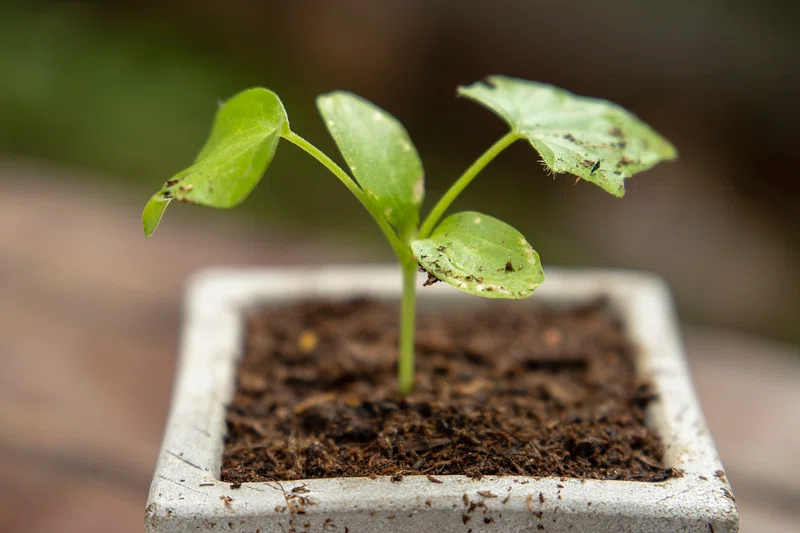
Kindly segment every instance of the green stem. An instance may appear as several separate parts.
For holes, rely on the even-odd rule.
[[[398,364],[398,391],[403,395],[407,395],[412,391],[414,384],[414,371],[416,312],[416,283],[417,263],[413,261],[402,262],[403,276],[403,286],[401,310],[400,337]]]
[[[521,137],[519,133],[510,131],[498,140],[481,155],[453,184],[437,203],[427,217],[422,225],[418,235],[418,239],[423,239],[428,237],[442,216],[457,197],[482,170],[498,155],[506,148]]]
[[[390,225],[371,203],[362,190],[348,174],[323,152],[308,141],[293,132],[288,132],[281,137],[294,144],[316,159],[340,180],[360,202],[370,214],[386,237],[396,255],[402,264],[406,264],[412,255],[408,245],[404,244]]]

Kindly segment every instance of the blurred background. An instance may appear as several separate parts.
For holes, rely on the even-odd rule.
[[[173,205],[154,238],[145,242],[140,229],[140,208],[165,180],[192,160],[208,131],[217,103],[247,86],[265,85],[282,96],[294,130],[333,155],[336,151],[315,111],[314,96],[332,89],[349,89],[383,106],[406,125],[425,163],[429,199],[434,200],[466,166],[505,131],[501,121],[475,104],[455,98],[455,87],[497,73],[553,83],[580,94],[609,98],[633,111],[678,145],[681,159],[629,180],[625,200],[615,199],[589,183],[545,176],[531,147],[520,142],[495,160],[456,205],[500,216],[525,234],[547,264],[647,269],[667,278],[674,291],[699,394],[740,503],[743,531],[800,531],[800,318],[800,190],[797,125],[800,120],[800,3],[789,0],[675,0],[447,1],[443,0],[367,1],[148,0],[105,2],[0,1],[0,480],[0,532],[142,531],[144,503],[166,414],[178,337],[182,286],[190,271],[211,264],[293,264],[391,261],[391,252],[362,208],[337,181],[295,147],[283,143],[267,176],[243,207],[228,213]]]

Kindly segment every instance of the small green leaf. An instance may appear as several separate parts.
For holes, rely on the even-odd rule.
[[[424,174],[420,158],[405,129],[398,120],[370,102],[352,93],[338,91],[317,97],[317,105],[326,125],[354,176],[366,195],[390,223],[402,233],[416,227],[424,194]]]
[[[146,205],[142,215],[144,234],[149,237],[157,227],[169,202],[175,200],[218,208],[231,208],[243,202],[260,180],[273,157],[281,135],[289,132],[289,122],[283,106],[276,94],[264,88],[253,88],[239,93],[222,105],[217,113],[210,136],[192,166],[174,175]]]
[[[412,242],[411,247],[419,264],[430,274],[443,281],[468,293],[489,298],[521,299],[529,296],[545,280],[539,256],[521,234],[511,226],[497,219],[475,212],[462,212],[447,217],[433,232],[429,238]]]
[[[143,227],[146,237],[150,237],[158,226],[168,205],[171,200],[167,199],[156,193],[147,203],[143,211],[142,218]]]
[[[546,167],[553,173],[570,173],[598,185],[609,193],[620,197],[624,195],[624,179],[652,167],[661,161],[674,159],[677,155],[675,148],[664,138],[627,110],[608,101],[578,96],[550,85],[500,76],[490,76],[487,81],[459,88],[459,94],[480,103],[504,119],[511,129],[527,139],[540,154]]]

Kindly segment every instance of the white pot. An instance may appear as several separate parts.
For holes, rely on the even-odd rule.
[[[531,299],[540,302],[578,301],[604,294],[619,311],[638,350],[638,371],[652,378],[660,399],[648,408],[648,423],[660,434],[666,446],[665,464],[683,471],[683,476],[660,483],[486,476],[476,481],[463,476],[437,476],[443,483],[432,483],[424,476],[407,476],[399,483],[386,478],[347,478],[244,484],[235,489],[219,480],[225,425],[225,406],[233,396],[237,361],[240,356],[244,333],[243,310],[256,306],[274,305],[306,297],[340,298],[358,295],[397,300],[401,287],[400,269],[380,266],[289,269],[224,269],[205,271],[191,281],[182,348],[169,420],[146,507],[145,531],[155,533],[212,531],[264,533],[301,531],[442,533],[453,532],[669,532],[725,533],[738,531],[738,514],[730,488],[693,392],[667,287],[661,280],[647,274],[612,271],[547,269],[547,280]],[[419,290],[421,306],[432,300],[456,299],[463,304],[478,300],[443,284]],[[483,504],[471,511],[470,502]]]

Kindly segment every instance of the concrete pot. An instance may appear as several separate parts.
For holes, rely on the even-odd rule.
[[[273,305],[305,297],[343,298],[357,294],[386,299],[398,299],[402,282],[398,268],[370,266],[297,269],[209,270],[195,277],[190,284],[184,334],[171,410],[146,509],[145,531],[155,533],[230,531],[258,533],[318,531],[351,532],[559,532],[675,532],[722,533],[738,531],[738,515],[731,490],[693,392],[667,288],[658,278],[635,272],[547,269],[547,280],[531,300],[555,302],[576,301],[604,294],[618,308],[639,351],[637,364],[641,373],[651,375],[660,397],[648,411],[649,423],[660,433],[667,447],[666,464],[684,472],[682,477],[659,483],[489,476],[477,481],[461,476],[436,476],[444,482],[436,485],[423,476],[408,476],[395,484],[387,478],[349,478],[246,484],[237,489],[219,480],[225,423],[225,406],[234,393],[234,378],[244,332],[243,310],[254,306]],[[440,283],[420,291],[420,305],[451,301],[480,303],[480,299],[468,296]]]

